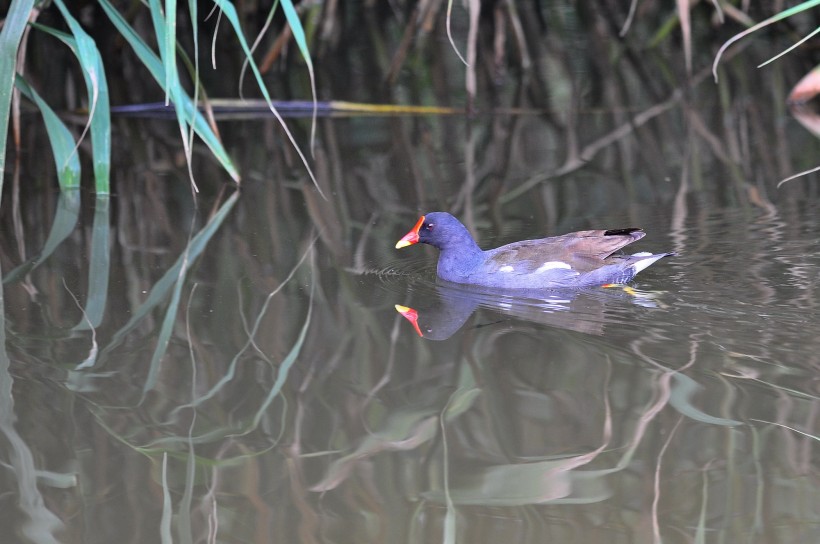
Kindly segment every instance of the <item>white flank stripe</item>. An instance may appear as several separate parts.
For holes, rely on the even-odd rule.
[[[514,267],[509,265],[506,265],[498,269],[502,272],[510,272],[514,271]]]
[[[541,273],[553,269],[571,269],[571,266],[569,264],[559,261],[549,261],[551,262],[546,262],[540,267],[536,271],[536,273]]]
[[[632,256],[639,257],[648,257],[652,255],[650,252],[640,252],[632,254]]]
[[[633,266],[636,274],[640,272],[664,256],[663,254],[659,255],[651,255],[651,253],[649,257],[636,262]]]

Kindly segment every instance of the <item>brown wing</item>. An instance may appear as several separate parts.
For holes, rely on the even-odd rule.
[[[566,239],[567,250],[577,255],[593,257],[602,260],[629,244],[644,237],[645,233],[639,228],[628,228],[624,229],[599,230],[581,231],[557,237]]]
[[[579,231],[559,236],[534,240],[527,240],[506,245],[489,251],[488,263],[493,265],[499,269],[508,265],[516,266],[516,272],[525,273],[537,269],[546,263],[555,262],[565,263],[577,271],[584,272],[601,266],[604,259],[630,243],[645,236],[644,232],[637,228]]]

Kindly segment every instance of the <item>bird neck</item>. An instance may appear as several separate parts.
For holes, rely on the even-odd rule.
[[[469,275],[474,269],[484,261],[484,253],[476,243],[465,228],[459,235],[449,239],[447,243],[439,247],[440,253],[437,269],[439,277],[449,281],[458,281]]]

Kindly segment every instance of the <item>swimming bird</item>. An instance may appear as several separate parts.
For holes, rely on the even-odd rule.
[[[440,251],[437,268],[437,277],[450,282],[506,289],[554,289],[628,283],[635,275],[660,259],[674,253],[651,253],[645,252],[626,255],[615,253],[627,245],[644,237],[644,231],[638,228],[580,231],[553,237],[515,242],[494,249],[482,250],[462,223],[448,212],[432,212],[422,216],[411,230],[396,243],[396,249],[419,243],[431,245]]]

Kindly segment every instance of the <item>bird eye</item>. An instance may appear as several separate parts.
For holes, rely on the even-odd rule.
[[[426,226],[427,230],[431,231],[433,230],[435,225],[432,223],[428,223]]]

